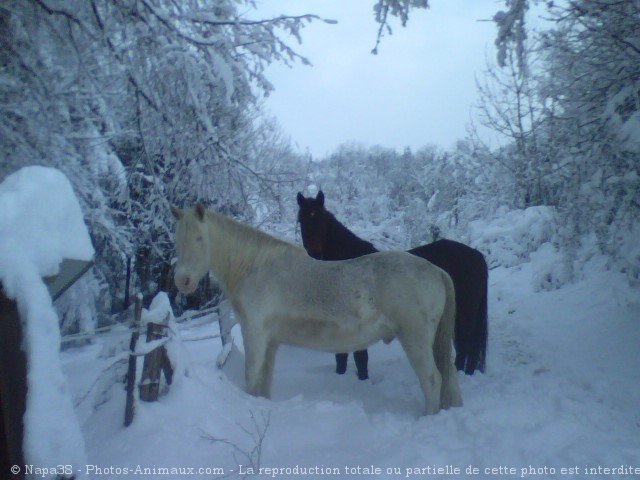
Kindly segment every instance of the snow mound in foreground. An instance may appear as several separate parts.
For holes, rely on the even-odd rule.
[[[68,179],[57,169],[33,166],[24,168],[7,177],[0,185],[0,253],[0,273],[5,289],[10,295],[14,286],[13,278],[17,277],[27,264],[33,266],[42,277],[56,274],[63,258],[87,260],[93,257],[94,251],[85,225],[80,207]]]
[[[22,321],[23,345],[27,355],[28,371],[27,407],[24,419],[24,454],[28,464],[40,466],[52,466],[64,464],[80,465],[85,463],[84,442],[70,399],[59,356],[60,340],[59,321],[42,277],[56,274],[63,258],[90,260],[94,252],[77,199],[67,178],[60,171],[50,168],[34,166],[24,168],[7,177],[0,187],[0,279],[7,295],[16,300]]]

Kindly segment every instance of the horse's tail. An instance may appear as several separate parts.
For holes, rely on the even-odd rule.
[[[442,276],[445,289],[445,303],[443,313],[437,326],[434,349],[434,358],[437,367],[442,377],[442,383],[440,397],[440,407],[446,409],[452,406],[462,406],[462,399],[458,382],[457,373],[452,361],[452,343],[455,325],[456,309],[455,291],[453,283],[450,277],[446,272],[442,271]]]
[[[485,372],[488,343],[488,278],[484,286],[483,293],[478,314],[480,323],[480,349],[478,361],[478,369],[483,373]]]

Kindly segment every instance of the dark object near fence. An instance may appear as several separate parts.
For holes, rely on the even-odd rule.
[[[16,303],[5,295],[4,290],[0,287],[0,474],[0,478],[24,479],[24,474],[22,470],[17,474],[10,473],[10,467],[14,465],[25,466],[25,460],[23,452],[23,441],[24,433],[23,418],[26,411],[27,379],[27,358],[21,348],[22,342],[22,328]],[[54,301],[58,298],[92,266],[94,262],[64,259],[61,264],[59,274],[53,277],[46,278],[45,282]]]
[[[0,289],[0,310],[2,314],[0,318],[0,442],[0,478],[11,478],[10,469],[11,465],[25,465],[22,448],[23,432],[23,417],[26,410],[26,396],[27,388],[26,381],[27,369],[26,356],[20,347],[22,334],[22,330],[16,304],[5,296],[4,290]],[[24,479],[24,475],[20,474],[13,478]]]

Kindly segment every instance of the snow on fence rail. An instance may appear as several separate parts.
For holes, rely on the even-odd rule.
[[[127,327],[122,323],[115,323],[115,324],[97,328],[92,332],[86,332],[66,335],[61,337],[62,344],[75,341],[91,339],[112,334],[117,334],[122,335],[134,331],[132,326]],[[218,312],[218,318],[211,318],[211,323],[219,321],[219,305],[198,311],[189,311],[181,316],[176,318],[176,323],[181,324],[193,319],[204,317]],[[192,341],[213,338],[219,338],[220,334],[213,336],[200,337],[192,339],[183,338],[183,341]],[[130,309],[124,312],[131,317],[133,313]]]

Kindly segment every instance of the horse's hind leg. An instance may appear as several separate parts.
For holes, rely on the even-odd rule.
[[[335,353],[336,363],[336,373],[341,375],[345,373],[347,368],[348,354],[349,353],[337,353],[336,355]]]
[[[442,384],[442,377],[436,366],[433,355],[432,347],[434,340],[434,334],[435,326],[431,320],[427,328],[430,331],[419,331],[425,329],[410,329],[413,331],[404,331],[397,336],[419,380],[425,399],[426,405],[425,414],[434,414],[438,412],[440,408],[440,395]]]

